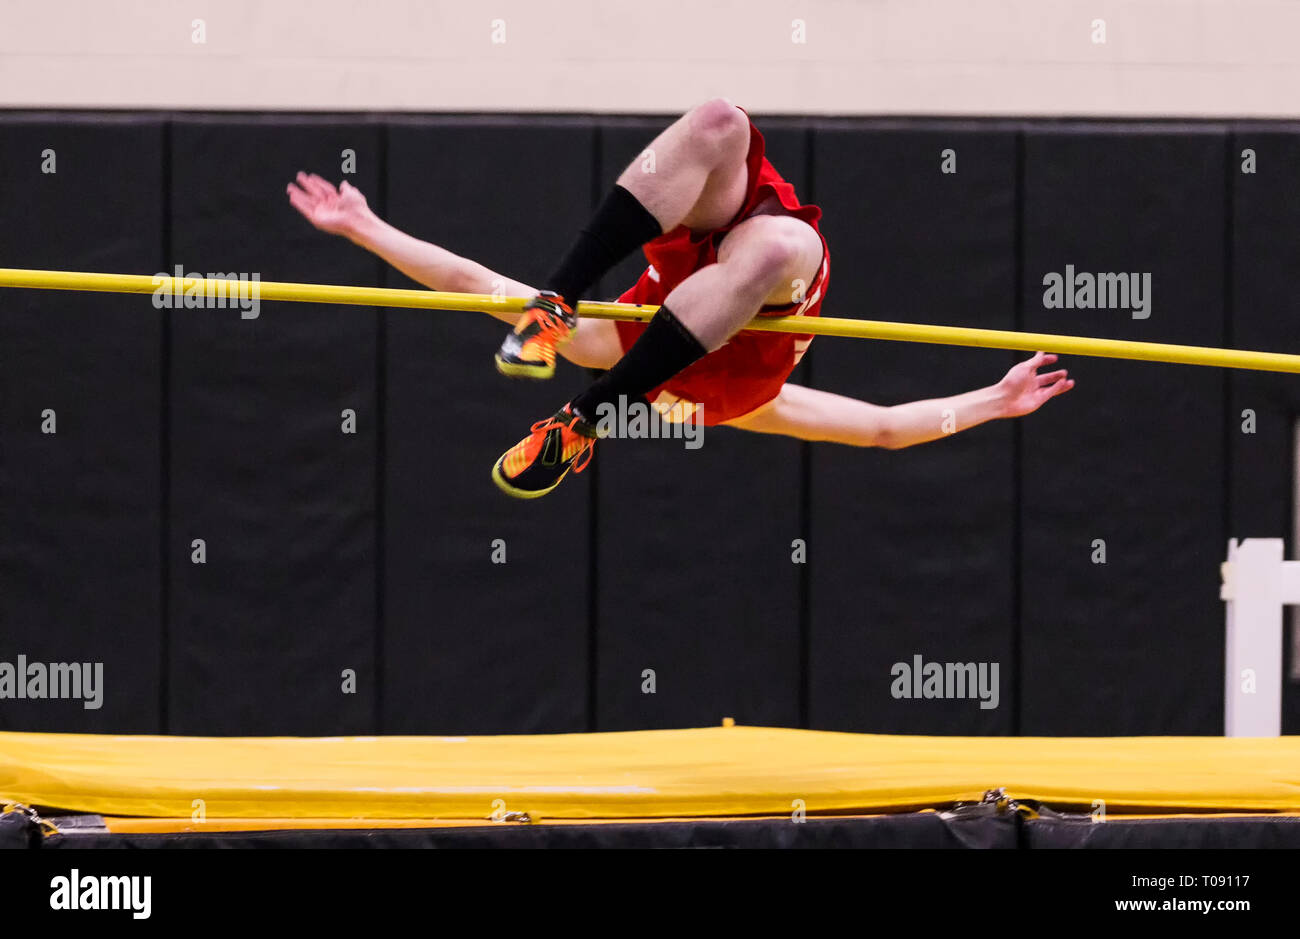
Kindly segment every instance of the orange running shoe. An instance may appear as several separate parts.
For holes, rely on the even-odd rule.
[[[568,340],[577,324],[577,318],[572,309],[559,294],[549,291],[542,291],[528,303],[514,329],[505,339],[495,357],[497,369],[506,376],[548,380],[554,375],[557,346]]]
[[[513,497],[529,499],[543,496],[555,489],[571,469],[580,474],[590,461],[598,434],[597,428],[577,415],[567,405],[552,417],[533,424],[529,435],[501,456],[493,467],[492,478],[500,489]]]

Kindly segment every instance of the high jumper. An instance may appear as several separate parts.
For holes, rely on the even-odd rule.
[[[652,141],[645,155],[628,166],[540,290],[393,228],[371,211],[362,193],[345,180],[337,187],[315,174],[301,173],[286,187],[291,204],[318,229],[348,238],[432,290],[529,298],[523,313],[493,312],[513,326],[496,355],[497,369],[514,378],[545,379],[553,376],[557,352],[573,363],[605,373],[502,455],[491,470],[495,483],[513,497],[536,498],[552,491],[571,470],[582,472],[602,431],[597,416],[631,402],[649,404],[674,419],[851,445],[897,449],[931,441],[994,419],[1025,416],[1074,386],[1065,369],[1046,371],[1058,358],[1041,351],[1014,366],[995,384],[958,395],[885,407],[787,382],[813,337],[807,334],[741,331],[755,315],[818,316],[830,282],[829,248],[819,229],[820,207],[803,204],[765,156],[764,139],[743,110],[720,98],[693,108]],[[649,265],[619,301],[660,306],[648,324],[580,319],[575,305],[604,274],[640,247]]]

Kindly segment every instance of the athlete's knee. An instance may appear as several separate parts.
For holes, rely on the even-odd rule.
[[[804,223],[792,218],[774,218],[748,249],[749,259],[757,277],[768,284],[775,284],[799,273],[804,256],[808,250],[808,234],[816,235],[811,228]]]
[[[688,114],[692,140],[698,145],[713,153],[733,151],[743,145],[747,150],[749,137],[749,122],[745,113],[724,98],[715,98],[696,107]]]

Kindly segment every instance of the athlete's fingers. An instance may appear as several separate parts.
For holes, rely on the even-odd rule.
[[[1047,388],[1048,393],[1046,397],[1048,398],[1057,396],[1070,390],[1075,386],[1075,381],[1071,379],[1062,379]]]
[[[310,173],[310,177],[322,193],[337,194],[337,190],[335,186],[331,181],[326,179],[318,174]]]
[[[1037,377],[1040,385],[1049,385],[1063,378],[1067,377],[1068,373],[1064,368],[1050,373],[1039,374]]]
[[[315,203],[307,193],[290,184],[288,188],[288,193],[289,199],[294,208],[310,220]]]
[[[310,175],[303,171],[298,171],[295,177],[295,181],[304,192],[314,195],[316,190],[312,183]]]
[[[320,198],[327,198],[338,195],[333,186],[321,177],[316,174],[307,174],[306,178],[310,190]]]
[[[304,174],[300,174],[295,184],[295,188],[306,204],[314,206],[320,203],[321,199],[318,192],[311,186],[310,181],[306,178]]]

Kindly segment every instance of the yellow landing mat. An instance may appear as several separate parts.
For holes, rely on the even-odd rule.
[[[1101,799],[1108,809],[1300,811],[1300,738],[999,738],[887,736],[733,726],[684,730],[588,734],[473,737],[224,738],[0,733],[0,800],[108,815],[191,817],[200,806],[208,818],[484,819],[496,812],[525,812],[535,819],[787,815],[797,807],[811,814],[900,810],[979,799],[985,790],[1003,786],[1012,798],[1040,800],[1054,806],[1089,806]]]

